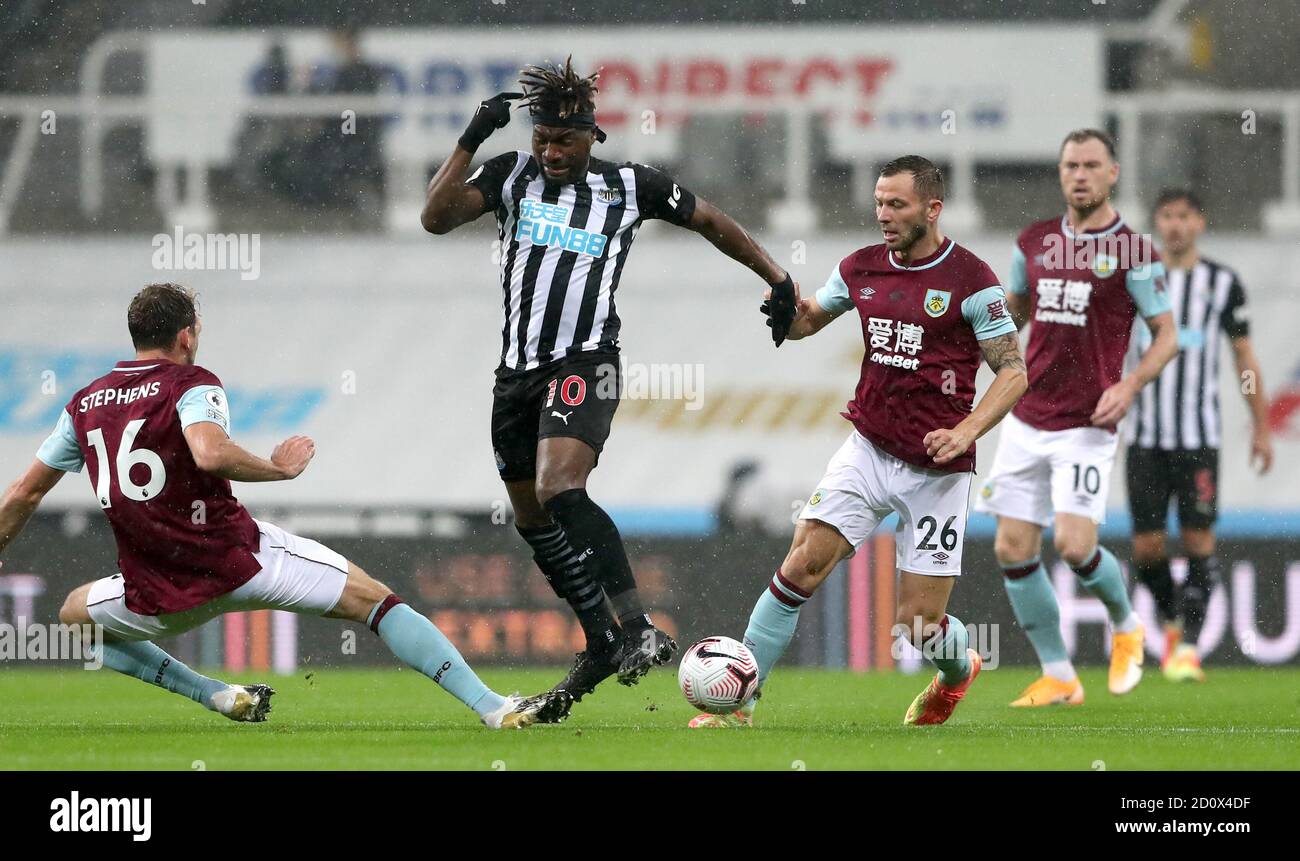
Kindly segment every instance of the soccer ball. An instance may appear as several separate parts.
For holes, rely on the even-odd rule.
[[[751,651],[742,643],[728,637],[716,636],[701,640],[687,649],[679,665],[678,679],[680,688],[687,701],[700,710],[713,714],[725,714],[735,711],[752,698],[758,686],[757,663]]]

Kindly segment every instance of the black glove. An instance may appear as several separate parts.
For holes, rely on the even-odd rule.
[[[768,317],[767,324],[772,330],[773,343],[778,347],[784,342],[797,313],[794,283],[788,272],[784,281],[771,287],[771,297],[760,305],[761,312]]]
[[[480,103],[465,131],[457,142],[461,147],[472,153],[496,130],[507,125],[510,119],[510,100],[522,98],[525,94],[516,92],[502,92]]]

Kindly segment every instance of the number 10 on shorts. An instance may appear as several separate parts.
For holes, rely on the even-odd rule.
[[[1101,483],[1101,475],[1099,469],[1093,465],[1084,466],[1077,463],[1073,465],[1073,488],[1076,493],[1081,490],[1093,496],[1099,492]]]

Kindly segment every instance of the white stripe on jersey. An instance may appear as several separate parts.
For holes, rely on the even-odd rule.
[[[1202,393],[1202,418],[1205,430],[1205,446],[1216,448],[1221,447],[1221,437],[1219,399],[1219,353],[1222,330],[1219,321],[1228,301],[1234,274],[1225,268],[1220,268],[1215,278],[1212,312],[1205,325],[1205,358],[1207,367],[1204,373],[1206,384]]]
[[[1156,440],[1156,424],[1155,420],[1156,402],[1156,385],[1152,383],[1143,387],[1140,399],[1140,410],[1137,424],[1139,429],[1136,435],[1136,443],[1145,448],[1154,448]],[[1134,442],[1134,438],[1129,441]]]
[[[1178,367],[1182,374],[1181,392],[1188,393],[1179,399],[1180,413],[1176,418],[1174,431],[1182,439],[1175,447],[1189,449],[1199,448],[1202,443],[1197,413],[1198,398],[1190,395],[1200,388],[1202,366],[1201,357],[1206,352],[1204,338],[1199,342],[1193,338],[1181,352],[1180,357],[1170,361],[1169,367]],[[1208,267],[1197,266],[1192,272],[1185,296],[1186,314],[1189,329],[1195,330],[1205,320],[1210,297],[1209,288],[1210,273]],[[1174,389],[1174,397],[1178,395],[1180,389]]]
[[[1159,428],[1159,446],[1163,449],[1172,449],[1177,447],[1176,425],[1176,403],[1178,362],[1172,359],[1163,369],[1158,379],[1158,411],[1155,417]],[[1182,318],[1183,312],[1187,297],[1187,280],[1185,272],[1177,271],[1166,276],[1169,287],[1173,317],[1176,323]]]

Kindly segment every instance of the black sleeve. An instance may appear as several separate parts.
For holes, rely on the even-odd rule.
[[[643,165],[634,164],[633,168],[637,184],[636,199],[638,209],[644,219],[662,219],[679,226],[687,226],[695,212],[696,200],[694,194],[678,185],[674,180],[659,170]]]
[[[1250,333],[1249,318],[1244,288],[1234,274],[1233,281],[1229,290],[1229,296],[1221,316],[1220,321],[1223,331],[1231,338],[1247,337]]]
[[[518,153],[512,152],[499,155],[485,162],[476,169],[465,182],[474,186],[482,192],[484,199],[484,213],[496,210],[501,201],[504,184],[518,162]]]

